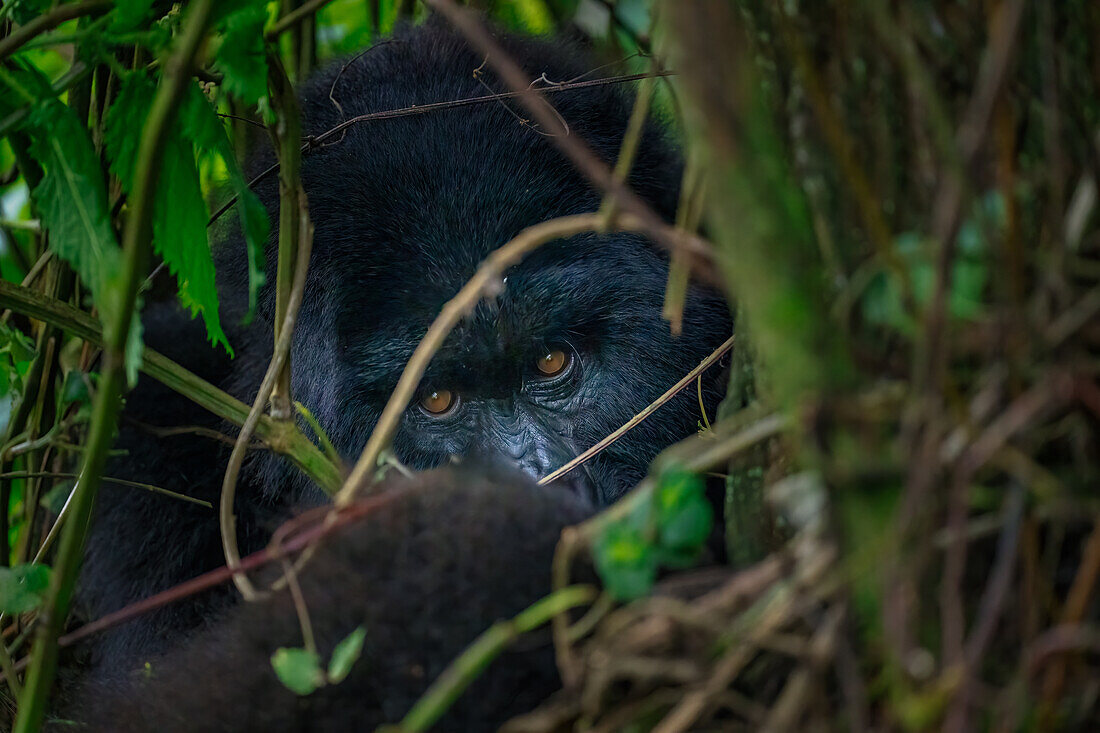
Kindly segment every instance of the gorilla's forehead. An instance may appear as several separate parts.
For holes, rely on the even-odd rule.
[[[527,362],[548,346],[564,343],[580,348],[596,339],[601,342],[629,339],[633,331],[646,328],[660,309],[664,272],[661,258],[642,239],[624,235],[584,235],[548,244],[506,273],[499,295],[483,301],[452,331],[428,373],[454,383],[505,377],[518,364]],[[363,274],[360,287],[347,297],[341,308],[342,338],[345,349],[366,378],[383,386],[391,384],[439,312],[473,274],[475,266],[444,272],[425,263],[419,268],[382,266]]]

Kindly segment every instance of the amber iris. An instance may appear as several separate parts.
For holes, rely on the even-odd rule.
[[[554,349],[549,351],[537,360],[536,367],[541,374],[548,377],[557,375],[564,371],[570,362],[570,357],[565,351],[558,349]]]
[[[424,410],[433,415],[440,415],[450,410],[455,401],[453,393],[448,390],[435,390],[422,397],[420,403]]]

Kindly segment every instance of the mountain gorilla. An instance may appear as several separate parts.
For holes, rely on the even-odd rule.
[[[305,155],[301,172],[316,230],[307,288],[292,350],[294,396],[311,409],[344,457],[352,461],[364,443],[410,354],[443,304],[457,292],[484,258],[527,226],[563,215],[595,212],[602,199],[512,101],[504,100],[356,124],[340,139]],[[547,244],[509,272],[500,296],[483,304],[453,332],[430,366],[394,440],[395,456],[412,469],[431,468],[462,455],[511,464],[532,476],[543,476],[614,430],[680,378],[727,337],[731,328],[728,307],[718,293],[693,285],[687,300],[683,334],[675,339],[660,315],[668,262],[653,244],[635,235],[593,233]],[[224,564],[216,514],[208,509],[145,492],[104,487],[89,541],[79,598],[81,612],[94,618]],[[316,76],[300,90],[304,131],[313,137],[356,115],[484,95],[504,89],[459,36],[431,22]],[[270,357],[274,293],[270,286],[262,292],[255,319],[243,326],[247,305],[247,268],[243,242],[232,234],[216,250],[223,323],[237,355],[233,360],[206,345],[202,328],[173,303],[151,304],[144,319],[148,344],[230,392],[250,402]],[[109,469],[112,475],[156,484],[217,503],[228,448],[198,432],[149,430],[149,424],[232,430],[163,386],[144,378],[128,399],[119,445],[129,454]],[[596,507],[611,502],[640,479],[657,451],[694,431],[700,419],[696,396],[681,395],[566,480],[564,490]],[[221,588],[143,617],[103,635],[86,649],[91,670],[132,669],[210,623],[230,605],[235,595]],[[235,509],[242,552],[257,551],[288,512],[324,501],[319,491],[271,453],[253,452],[241,476]],[[616,159],[632,104],[620,87],[606,85],[554,93],[551,100],[571,130],[608,163]],[[628,184],[668,220],[674,215],[681,166],[676,152],[654,124],[644,134]],[[563,82],[589,74],[598,64],[558,43],[505,37],[503,47],[534,77]],[[422,586],[442,598],[367,598],[406,611],[412,624],[420,602],[454,610],[438,639],[456,635],[463,644],[494,620],[466,607],[440,580]],[[369,543],[352,554],[368,574],[397,561],[384,546]],[[714,369],[703,380],[704,403],[712,411],[721,393],[722,375]],[[507,552],[514,573],[541,573],[543,559]],[[271,180],[259,192],[277,222],[277,185]],[[252,163],[258,171],[273,160],[268,151]]]

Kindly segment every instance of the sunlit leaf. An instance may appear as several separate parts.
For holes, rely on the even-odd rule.
[[[713,509],[705,494],[705,484],[699,476],[689,472],[676,470],[663,474],[655,491],[656,518],[659,547],[675,554],[692,556],[700,550],[707,539],[713,526]]]
[[[599,537],[594,550],[595,564],[606,590],[619,600],[632,600],[646,595],[652,587],[656,577],[657,563],[653,548],[636,527],[624,522],[610,524]]]
[[[271,658],[271,664],[277,676],[283,685],[295,693],[303,696],[311,694],[324,683],[324,675],[320,667],[318,655],[303,648],[278,648]]]
[[[360,658],[366,636],[366,629],[361,626],[353,630],[350,634],[337,644],[333,651],[328,668],[328,680],[332,683],[339,683],[346,678],[354,664]]]

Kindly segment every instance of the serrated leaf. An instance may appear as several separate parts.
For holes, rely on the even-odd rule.
[[[225,19],[223,36],[215,57],[215,68],[223,74],[222,88],[247,104],[254,104],[267,95],[267,67],[263,31],[266,15],[265,5],[256,2],[230,15]]]
[[[309,695],[324,684],[324,675],[320,667],[318,655],[303,648],[278,648],[271,658],[271,664],[277,676],[283,685],[295,693],[302,696]]]
[[[201,313],[210,339],[215,345],[220,344],[233,354],[220,324],[213,263],[207,235],[208,212],[202,192],[191,142],[180,135],[168,139],[163,153],[154,204],[153,240],[154,248],[177,279],[180,301],[191,310],[192,317]]]
[[[31,152],[46,172],[33,194],[49,237],[49,247],[60,257],[69,263],[90,289],[104,322],[110,322],[118,305],[107,294],[106,284],[119,270],[120,252],[110,221],[105,188],[99,162],[86,131],[70,108],[56,102],[50,102],[35,117],[35,128],[32,135]]]
[[[230,184],[238,199],[235,207],[245,238],[249,272],[249,310],[245,321],[250,319],[255,309],[259,291],[265,282],[264,269],[264,250],[270,230],[270,223],[265,209],[257,196],[248,186],[233,151],[224,127],[211,104],[196,84],[192,85],[185,96],[181,114],[181,120],[187,137],[193,140],[197,147],[206,153],[218,156],[225,165]]]
[[[620,600],[632,600],[646,595],[652,587],[656,577],[657,563],[653,548],[638,529],[625,523],[613,523],[606,528],[597,541],[594,552],[596,568],[607,591]]]
[[[360,657],[366,637],[366,629],[361,626],[353,630],[350,634],[337,644],[333,651],[328,668],[328,681],[334,684],[341,682],[346,678],[354,664]]]
[[[120,181],[125,191],[129,192],[132,188],[133,178],[141,133],[155,94],[156,88],[151,76],[142,70],[128,75],[122,80],[118,95],[108,110],[106,119],[105,142],[110,170]]]
[[[50,579],[50,567],[39,564],[30,563],[11,567],[0,567],[0,612],[13,615],[29,612],[39,607],[44,600]]]

